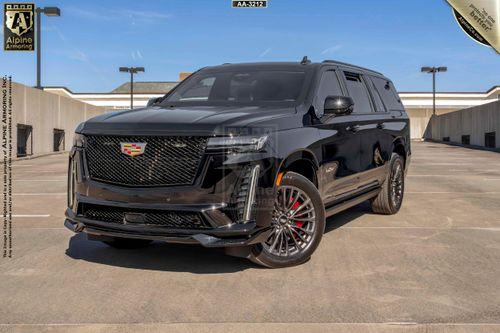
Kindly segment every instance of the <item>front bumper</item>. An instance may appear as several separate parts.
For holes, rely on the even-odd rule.
[[[161,227],[125,226],[112,226],[106,222],[76,218],[68,208],[64,225],[73,232],[83,232],[88,234],[89,238],[110,237],[116,237],[155,240],[163,241],[172,243],[191,244],[199,244],[205,247],[228,247],[245,246],[263,242],[268,238],[271,231],[270,227],[264,228],[257,228],[255,222],[251,222],[244,224],[235,224],[228,226],[204,231],[196,230],[161,230]]]
[[[88,174],[85,152],[81,149],[74,148],[70,156],[70,176],[68,180],[71,184],[72,168],[76,170],[74,174],[74,185],[68,187],[74,189],[66,211],[65,226],[75,232],[85,232],[93,239],[107,237],[116,237],[158,240],[175,243],[200,244],[207,247],[239,247],[264,242],[269,237],[271,216],[274,200],[273,190],[275,168],[270,160],[256,158],[243,161],[239,160],[235,163],[221,156],[211,155],[206,158],[206,165],[201,166],[197,179],[192,186],[183,186],[135,188],[114,185],[92,180]],[[205,223],[204,228],[194,228],[190,225],[177,228],[172,226],[154,225],[145,222],[133,223],[123,220],[110,222],[102,218],[91,217],[84,214],[86,205],[91,205],[123,211],[127,214],[138,215],[160,212],[177,212],[198,214]],[[229,209],[240,180],[243,168],[251,165],[260,167],[263,171],[257,178],[251,218],[242,219],[234,216],[234,211]]]

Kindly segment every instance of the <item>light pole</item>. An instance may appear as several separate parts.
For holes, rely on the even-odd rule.
[[[435,94],[436,94],[435,81],[436,80],[435,77],[437,72],[445,72],[447,71],[447,67],[422,67],[421,70],[421,72],[430,73],[432,73],[433,87],[433,115],[437,114],[436,113]]]
[[[42,13],[48,16],[60,16],[60,9],[57,7],[38,7],[35,9],[36,17],[36,30],[37,35],[36,39],[37,55],[37,81],[36,88],[41,90],[41,32],[41,13]]]
[[[121,72],[126,72],[130,73],[130,109],[133,109],[133,75],[136,73],[145,71],[144,67],[120,67],[119,70]]]

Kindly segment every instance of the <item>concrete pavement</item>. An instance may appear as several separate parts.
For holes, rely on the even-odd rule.
[[[65,204],[67,155],[55,155],[14,163],[14,259],[0,259],[0,332],[85,332],[159,332],[257,331],[358,332],[500,332],[500,154],[432,143],[415,142],[413,146],[413,160],[407,179],[405,199],[401,211],[392,217],[372,214],[368,205],[364,204],[330,218],[322,243],[310,261],[301,266],[274,270],[260,268],[245,260],[227,256],[221,251],[199,247],[158,243],[141,250],[117,250],[100,243],[87,241],[85,235],[74,235],[63,227],[63,215]]]

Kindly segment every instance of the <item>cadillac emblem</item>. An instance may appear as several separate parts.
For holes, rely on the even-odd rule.
[[[147,143],[127,143],[121,142],[120,144],[122,153],[131,157],[134,157],[142,154],[145,152],[145,148]]]

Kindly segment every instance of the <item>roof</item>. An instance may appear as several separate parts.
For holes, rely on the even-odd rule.
[[[159,81],[153,81],[151,82],[134,82],[133,86],[134,90],[134,93],[166,93],[178,84],[178,82],[170,81],[163,82]],[[130,82],[126,82],[118,87],[111,91],[111,93],[130,93]]]
[[[215,66],[206,67],[206,69],[211,70],[216,70],[227,67],[231,68],[231,67],[248,69],[254,67],[273,67],[279,69],[301,68],[305,68],[316,67],[326,64],[349,67],[355,69],[365,72],[367,72],[378,75],[383,76],[380,72],[355,65],[338,61],[330,60],[326,60],[322,62],[309,62],[303,63],[298,61],[296,62],[265,62],[243,63],[226,63],[221,65]]]

